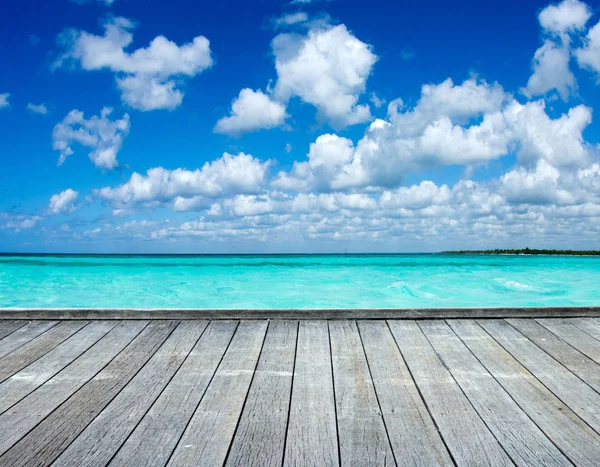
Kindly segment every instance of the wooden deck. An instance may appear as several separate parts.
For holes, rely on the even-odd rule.
[[[0,466],[47,465],[65,466],[134,465],[211,466],[434,465],[600,465],[600,318],[513,318],[505,319],[389,320],[96,320],[0,320]]]

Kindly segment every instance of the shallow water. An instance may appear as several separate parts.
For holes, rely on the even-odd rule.
[[[194,308],[393,308],[600,305],[600,257],[535,256],[397,255],[318,255],[156,256],[123,255],[115,256],[33,256],[0,256],[0,307],[75,307],[108,308],[117,307]]]

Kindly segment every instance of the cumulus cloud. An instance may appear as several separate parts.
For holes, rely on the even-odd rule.
[[[261,90],[255,91],[247,88],[241,90],[238,97],[232,103],[231,115],[220,119],[213,130],[217,133],[233,135],[265,129],[271,129],[282,125],[287,117],[286,110],[284,105],[271,99],[270,95],[264,94]]]
[[[600,83],[600,22],[593,27],[592,26],[584,40],[584,46],[574,51],[574,52],[579,64],[582,68],[586,68],[596,73],[598,82]]]
[[[591,109],[583,105],[573,107],[565,114],[553,119],[546,113],[544,101],[537,101],[521,104],[499,86],[472,78],[459,85],[447,80],[437,85],[424,85],[417,106],[407,109],[399,99],[390,102],[387,120],[375,120],[357,143],[334,134],[321,135],[310,147],[307,161],[294,163],[291,171],[279,173],[271,184],[279,190],[306,192],[316,190],[322,192],[370,187],[391,187],[401,185],[407,174],[433,168],[453,165],[477,166],[510,154],[516,154],[520,163],[529,167],[535,166],[540,159],[554,166],[575,169],[589,164],[592,147],[584,141],[583,132],[592,120]]]
[[[570,204],[574,201],[572,195],[567,191],[559,188],[560,171],[543,160],[539,160],[537,166],[532,170],[528,170],[522,167],[517,168],[505,174],[501,178],[501,189],[505,196],[508,202],[516,203],[539,204],[550,204],[554,203],[563,204]]]
[[[85,70],[95,70],[108,69],[115,73],[117,85],[121,91],[122,100],[131,107],[144,111],[159,109],[173,109],[181,104],[184,93],[178,88],[183,78],[192,78],[213,65],[209,41],[203,36],[197,36],[191,42],[180,46],[163,36],[158,36],[151,41],[148,47],[137,49],[130,53],[125,50],[134,41],[131,31],[135,26],[133,22],[123,17],[111,17],[103,25],[105,32],[103,36],[95,35],[85,31],[73,30],[63,33],[61,40],[65,49],[64,54],[55,62],[54,67],[61,67],[68,63],[77,63]]]
[[[117,155],[121,148],[124,139],[129,132],[130,126],[129,114],[124,114],[120,120],[109,120],[113,109],[104,107],[99,116],[93,116],[86,120],[82,111],[73,110],[59,123],[55,127],[53,131],[53,149],[61,152],[57,164],[62,165],[67,158],[73,154],[72,144],[76,143],[91,149],[89,157],[96,167],[107,169],[113,169],[118,165]]]
[[[546,40],[542,46],[535,53],[533,60],[533,73],[529,79],[527,85],[523,90],[524,94],[530,98],[534,96],[544,95],[550,91],[556,90],[562,99],[566,101],[571,94],[576,90],[577,86],[575,77],[571,71],[569,66],[570,60],[570,48],[566,45],[558,44],[552,40]]]
[[[369,106],[365,104],[358,104],[359,97],[365,90],[366,82],[377,59],[370,46],[356,38],[343,24],[335,26],[319,24],[308,30],[306,35],[291,33],[280,34],[273,39],[272,46],[278,78],[274,90],[275,98],[285,103],[291,98],[296,96],[317,108],[319,118],[327,121],[335,128],[341,128],[370,120],[371,116]]]
[[[46,115],[48,114],[48,110],[45,104],[41,104],[37,105],[32,103],[28,103],[26,107],[30,111],[37,114]]]
[[[44,217],[33,215],[26,215],[16,214],[0,213],[0,229],[9,229],[14,231],[17,233],[23,230],[30,229],[36,226]]]
[[[0,109],[5,108],[10,106],[9,100],[10,96],[10,93],[1,93],[0,96]]]
[[[589,7],[584,3],[577,0],[564,0],[560,3],[549,5],[539,13],[538,19],[546,38],[542,46],[535,52],[532,64],[533,73],[529,79],[527,85],[522,91],[528,98],[547,94],[555,89],[562,99],[566,101],[570,95],[574,93],[577,88],[576,78],[570,70],[571,46],[571,35],[582,31],[591,15]]]
[[[544,30],[554,34],[564,35],[584,28],[586,23],[591,16],[590,8],[584,3],[578,0],[564,0],[557,4],[552,4],[546,7],[539,13],[538,18],[540,25]]]
[[[74,205],[78,197],[78,192],[73,190],[69,188],[62,192],[57,194],[55,194],[51,197],[48,208],[48,212],[51,214],[61,214],[74,212],[78,208]]]
[[[213,198],[243,193],[258,193],[267,182],[271,161],[263,162],[248,154],[240,153],[236,155],[224,153],[222,157],[206,164],[200,169],[192,170],[181,169],[170,170],[160,167],[149,169],[145,175],[133,173],[129,181],[115,188],[107,187],[94,191],[95,196],[108,202],[119,209],[137,205],[152,205],[168,203],[174,203],[174,207],[178,210],[195,210],[200,205],[207,204],[202,198]]]

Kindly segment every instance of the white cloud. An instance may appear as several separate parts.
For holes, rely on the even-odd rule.
[[[27,109],[32,112],[35,113],[43,115],[47,115],[48,114],[48,110],[45,104],[41,103],[43,104],[36,105],[32,103],[28,103],[27,105]]]
[[[295,162],[290,172],[280,172],[272,183],[275,188],[286,191],[309,192],[315,190],[322,192],[370,187],[392,187],[401,185],[407,174],[427,169],[452,165],[477,166],[510,154],[516,154],[521,164],[532,167],[541,159],[556,167],[571,169],[584,167],[589,163],[592,147],[583,140],[583,131],[591,122],[591,109],[580,104],[554,120],[546,113],[544,101],[521,104],[497,85],[471,79],[458,86],[447,80],[440,84],[423,86],[421,98],[414,108],[405,108],[399,99],[389,104],[388,121],[377,120],[372,123],[362,139],[355,144],[350,140],[334,134],[322,135],[311,145],[307,162]]]
[[[593,26],[589,31],[584,41],[584,46],[581,48],[574,51],[576,57],[580,66],[583,68],[587,68],[595,72],[597,75],[598,82],[600,83],[600,22]]]
[[[517,155],[522,162],[529,165],[535,165],[538,160],[542,159],[557,167],[583,167],[589,163],[591,147],[584,141],[583,132],[592,121],[592,109],[583,105],[579,105],[570,109],[567,114],[563,114],[559,118],[553,119],[546,113],[544,101],[531,102],[524,105],[514,101],[503,112],[513,140],[517,145]]]
[[[55,63],[56,68],[73,61],[79,63],[84,70],[109,69],[115,73],[117,84],[122,93],[122,100],[131,107],[144,111],[158,109],[172,109],[181,104],[183,93],[178,87],[183,77],[192,78],[213,65],[209,41],[203,36],[195,37],[192,42],[179,46],[163,36],[158,36],[151,41],[148,47],[137,49],[130,53],[124,50],[134,41],[130,30],[134,28],[134,23],[124,17],[112,17],[104,23],[105,32],[103,36],[94,35],[85,31],[74,30],[64,34],[62,38],[66,51]]]
[[[13,230],[17,233],[23,230],[30,229],[36,226],[39,221],[43,220],[43,217],[34,215],[8,214],[6,213],[0,213],[0,220],[3,221],[0,225],[0,229],[9,229]]]
[[[552,4],[546,7],[539,13],[538,18],[540,24],[543,29],[549,32],[561,35],[567,34],[584,28],[586,23],[591,16],[591,12],[588,6],[583,2],[576,0],[564,0],[557,4]]]
[[[314,190],[325,191],[370,186],[398,186],[408,172],[443,165],[483,163],[507,153],[510,139],[501,110],[508,97],[499,85],[491,85],[471,79],[457,86],[449,79],[440,84],[423,86],[421,98],[413,109],[404,109],[401,100],[392,101],[389,106],[389,121],[377,120],[373,122],[362,139],[354,146],[351,140],[333,135],[322,135],[311,146],[307,162],[296,162],[290,174],[280,172],[273,185],[280,189],[307,191]],[[479,123],[462,127],[459,123],[467,123],[473,119],[480,119]]]
[[[170,170],[160,167],[149,169],[145,175],[134,172],[128,182],[115,188],[106,187],[95,191],[95,196],[109,202],[118,209],[141,204],[149,205],[173,202],[176,210],[197,209],[199,203],[204,203],[201,197],[210,198],[234,195],[240,193],[257,193],[266,185],[271,161],[262,162],[250,155],[242,153],[235,155],[224,153],[222,157],[206,164],[200,169],[192,170],[181,169]]]
[[[591,14],[589,7],[584,3],[577,0],[564,0],[560,3],[549,5],[539,13],[538,19],[544,33],[547,37],[541,47],[535,52],[532,64],[533,73],[529,79],[527,85],[522,91],[527,97],[540,96],[556,90],[562,99],[566,101],[570,95],[576,91],[577,85],[575,77],[571,71],[569,66],[571,55],[571,35],[582,31]]]
[[[319,118],[326,120],[336,129],[367,121],[371,118],[370,110],[368,104],[358,104],[359,97],[365,90],[366,82],[377,59],[376,55],[371,51],[371,47],[358,39],[348,31],[345,25],[332,26],[319,24],[310,29],[306,35],[290,34],[280,34],[273,39],[272,46],[278,78],[274,91],[275,98],[284,102],[295,96],[317,107]]]
[[[306,22],[309,18],[307,13],[303,12],[294,12],[296,13],[285,14],[273,20],[273,25],[274,23],[275,28],[293,25]]]
[[[534,204],[550,204],[554,203],[563,204],[572,204],[574,200],[571,194],[565,190],[559,188],[560,171],[543,160],[539,160],[534,170],[529,171],[522,167],[516,169],[505,174],[501,178],[501,188],[508,202]]]
[[[576,90],[577,86],[575,77],[569,68],[570,56],[570,48],[566,45],[560,45],[552,40],[546,40],[542,46],[535,53],[533,60],[533,73],[529,79],[526,88],[523,89],[524,94],[529,97],[544,95],[550,91],[556,89],[562,99],[566,101],[571,94]]]
[[[71,213],[77,209],[75,203],[78,197],[78,192],[73,190],[69,188],[62,192],[57,194],[55,194],[51,197],[48,208],[49,213],[54,214],[58,214]]]
[[[379,108],[383,106],[387,101],[383,98],[379,98],[375,92],[374,91],[371,95],[370,100],[376,108]]]
[[[103,108],[100,115],[85,119],[82,111],[73,110],[59,123],[55,127],[53,131],[53,149],[61,152],[58,162],[59,167],[73,153],[72,144],[76,143],[92,149],[88,156],[96,166],[105,169],[113,169],[118,165],[117,155],[121,148],[124,139],[130,128],[130,120],[127,113],[121,119],[112,121],[109,117],[112,112],[112,108]]]
[[[271,99],[271,97],[260,90],[256,91],[246,88],[240,91],[239,96],[232,102],[231,116],[221,118],[217,123],[214,129],[215,133],[220,133],[234,135],[264,129],[271,129],[282,125],[287,117],[286,110],[284,105]]]
[[[9,100],[10,96],[10,93],[4,93],[0,94],[0,109],[5,108],[10,106]]]

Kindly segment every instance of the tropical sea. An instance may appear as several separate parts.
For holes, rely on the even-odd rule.
[[[559,306],[585,306],[600,305],[600,257],[550,256],[502,256],[429,254],[349,255],[32,255],[0,256],[0,307],[99,308],[321,308],[413,308]]]

